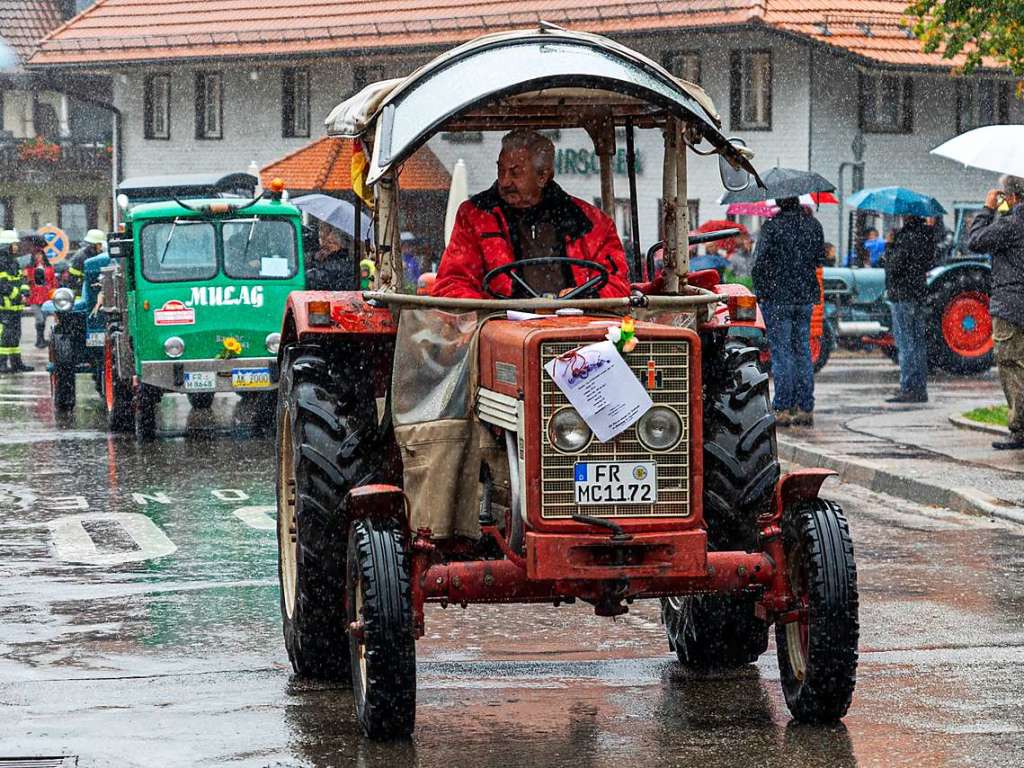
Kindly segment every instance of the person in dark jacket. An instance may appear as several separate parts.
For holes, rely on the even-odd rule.
[[[935,253],[934,229],[918,216],[907,216],[901,229],[895,233],[884,254],[882,264],[885,270],[886,290],[892,306],[892,326],[899,355],[900,375],[900,391],[886,402],[901,403],[927,403],[927,330],[928,314],[924,303],[928,295],[927,273],[934,263]]]
[[[798,197],[779,200],[780,212],[764,224],[757,241],[752,272],[754,290],[764,316],[771,350],[774,387],[773,407],[778,425],[813,426],[814,395],[813,367],[810,350],[810,324],[813,305],[820,299],[816,270],[824,263],[824,238],[821,223],[801,208]]]
[[[4,230],[0,235],[0,373],[20,373],[34,370],[22,362],[20,351],[21,331],[21,318],[28,292],[17,258],[19,241],[16,232],[12,230]]]
[[[1003,190],[991,190],[987,196],[984,209],[976,215],[970,227],[967,245],[969,252],[990,254],[992,266],[990,304],[996,360],[1000,378],[1009,407],[1009,438],[992,443],[996,450],[1024,450],[1024,179],[1006,175],[1002,180]],[[996,212],[1004,201],[1011,207],[1008,214],[997,217]]]
[[[68,260],[68,266],[65,276],[65,285],[72,290],[77,300],[82,294],[85,264],[86,260],[104,252],[106,244],[106,238],[104,232],[98,229],[90,229],[86,234],[81,245],[71,256]]]
[[[319,249],[310,255],[306,263],[306,290],[353,291],[358,289],[356,266],[350,251],[344,247],[342,234],[340,230],[322,221],[319,228]]]

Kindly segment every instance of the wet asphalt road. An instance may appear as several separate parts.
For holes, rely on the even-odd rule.
[[[74,425],[54,426],[45,376],[0,379],[0,626],[0,756],[77,755],[79,766],[598,766],[1024,766],[1024,528],[913,505],[834,483],[825,488],[849,512],[860,569],[862,636],[859,682],[851,710],[842,727],[816,728],[791,725],[780,690],[773,647],[756,665],[737,673],[701,679],[682,672],[668,653],[654,603],[639,604],[619,621],[595,618],[586,606],[428,608],[426,638],[419,643],[419,721],[414,741],[382,746],[359,736],[348,691],[293,679],[280,634],[273,511],[273,446],[252,432],[232,397],[219,397],[211,414],[191,414],[183,397],[165,397],[161,414],[164,437],[146,447],[104,434],[101,411],[85,377],[80,378],[81,403]]]

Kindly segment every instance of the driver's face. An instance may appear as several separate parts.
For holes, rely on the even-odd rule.
[[[505,203],[514,208],[528,208],[536,205],[540,202],[543,189],[551,179],[552,173],[550,169],[537,171],[527,149],[501,150],[497,165],[497,176],[499,196]]]

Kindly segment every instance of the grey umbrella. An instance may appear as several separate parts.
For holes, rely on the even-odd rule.
[[[355,237],[355,207],[352,203],[322,194],[309,194],[292,199],[295,206],[304,212],[335,227],[350,237]],[[372,220],[364,214],[361,216],[360,239],[364,240],[372,238]]]
[[[770,199],[782,199],[820,192],[831,192],[835,190],[835,186],[825,178],[814,172],[778,167],[774,167],[763,176],[764,187],[752,185],[743,190],[728,192],[718,200],[722,204],[761,202]]]

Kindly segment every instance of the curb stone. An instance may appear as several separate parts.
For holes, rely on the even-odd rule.
[[[884,470],[867,463],[853,460],[838,454],[833,454],[808,444],[777,438],[779,458],[801,466],[826,468],[836,471],[841,481],[861,486],[870,490],[922,504],[946,507],[964,513],[996,518],[1024,525],[1024,509],[975,489],[965,487],[949,488],[925,482]]]
[[[948,418],[951,423],[960,428],[1004,436],[1009,436],[1009,429],[1000,425],[983,423],[971,420],[961,416],[951,415]]]

